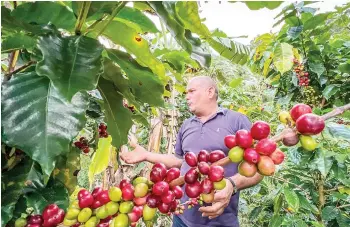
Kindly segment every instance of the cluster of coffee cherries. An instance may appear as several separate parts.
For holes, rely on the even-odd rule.
[[[281,111],[279,114],[279,119],[282,123],[287,124],[292,123],[289,125],[295,125],[295,129],[293,128],[288,128],[285,133],[283,137],[282,143],[286,146],[292,146],[296,145],[300,141],[301,146],[303,147],[305,151],[312,151],[316,149],[318,145],[316,141],[313,137],[313,135],[316,135],[322,132],[325,127],[325,123],[323,118],[317,115],[312,113],[312,109],[309,105],[302,103],[298,103],[293,106],[289,111]]]
[[[226,136],[224,140],[225,144],[230,150],[228,155],[230,160],[235,163],[239,163],[238,170],[239,174],[248,177],[252,177],[258,172],[262,175],[269,176],[273,175],[275,171],[275,165],[281,164],[283,161],[285,156],[283,152],[277,147],[277,143],[275,141],[268,137],[270,133],[270,128],[269,124],[263,121],[256,121],[252,126],[250,131],[242,129],[237,131],[235,135],[230,135]]]
[[[89,153],[90,149],[88,145],[88,141],[85,137],[81,137],[80,136],[79,141],[74,142],[74,145],[86,154]]]
[[[107,130],[107,126],[105,124],[101,123],[99,126],[99,130],[98,128],[99,133],[99,137],[102,138],[107,138],[108,136],[108,134],[106,130]]]
[[[294,67],[294,71],[296,74],[299,81],[299,85],[300,87],[307,86],[309,85],[310,81],[309,77],[309,73],[304,71],[304,65],[297,60],[298,59],[293,59]]]
[[[210,165],[226,157],[225,153],[220,150],[216,150],[209,152],[206,150],[200,150],[197,156],[192,152],[187,152],[184,157],[187,164],[191,167],[186,173],[184,177],[185,183],[185,192],[188,197],[191,198],[188,209],[192,207],[190,206],[196,205],[201,201],[208,203],[212,203],[214,196],[214,190],[220,190],[226,187],[226,182],[224,178],[224,169],[222,166],[214,165]]]

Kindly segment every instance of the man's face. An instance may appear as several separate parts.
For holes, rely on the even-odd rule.
[[[190,111],[195,114],[200,112],[207,104],[209,102],[208,89],[207,87],[200,83],[202,81],[198,80],[193,80],[192,82],[191,80],[187,87],[187,91],[186,98],[188,106]]]

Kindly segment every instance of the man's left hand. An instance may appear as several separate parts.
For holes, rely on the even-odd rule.
[[[226,187],[223,189],[216,192],[214,196],[214,200],[213,201],[212,206],[208,206],[199,208],[199,211],[202,212],[202,216],[205,217],[209,217],[209,219],[212,219],[217,217],[222,214],[224,210],[228,205],[230,201],[233,191],[233,187],[230,181],[226,179],[225,178],[226,183]]]

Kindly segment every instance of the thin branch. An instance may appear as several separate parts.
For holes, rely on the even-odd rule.
[[[330,118],[335,117],[335,116],[343,114],[345,111],[350,109],[350,103],[341,107],[338,107],[333,110],[330,112],[322,116],[323,119],[326,120]]]
[[[337,206],[338,209],[348,207],[350,207],[350,204],[344,204],[346,205]]]
[[[75,27],[75,34],[80,35],[81,33],[81,29],[83,25],[85,22],[87,15],[88,14],[91,3],[91,1],[85,1],[82,3],[82,7],[80,8],[78,18]]]
[[[344,188],[344,186],[340,186],[335,188],[324,190],[325,194],[326,193],[334,191],[338,191],[340,189]]]
[[[110,16],[109,20],[107,22],[99,32],[97,36],[97,37],[103,33],[103,32],[111,21],[113,21],[114,18],[127,3],[127,1],[122,1],[124,2],[119,3],[116,8],[115,8]]]
[[[5,77],[8,77],[8,81],[10,79],[12,75],[17,73],[25,69],[31,65],[36,63],[36,61],[29,61],[29,62],[14,70],[13,71],[6,74],[5,73]]]

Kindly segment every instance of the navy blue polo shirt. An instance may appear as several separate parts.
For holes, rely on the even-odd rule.
[[[215,115],[203,123],[196,117],[194,116],[184,121],[179,131],[177,138],[175,149],[175,156],[182,159],[187,152],[191,152],[198,154],[200,150],[206,150],[209,152],[216,150],[222,150],[227,155],[229,150],[224,143],[224,137],[231,134],[235,134],[238,130],[243,129],[250,130],[251,126],[251,123],[247,117],[241,113],[232,111],[224,108],[220,108]],[[229,204],[221,215],[211,220],[207,217],[202,217],[202,213],[198,211],[199,206],[196,206],[191,209],[186,209],[184,213],[178,217],[189,227],[225,226],[238,227],[239,223],[237,217],[238,211],[239,191],[231,199]],[[235,175],[238,169],[238,163],[231,163],[224,167],[225,171],[225,177],[229,177]],[[185,161],[184,161],[181,167],[181,174],[183,177],[190,168]],[[184,196],[181,200],[181,204],[189,199],[184,192]]]

